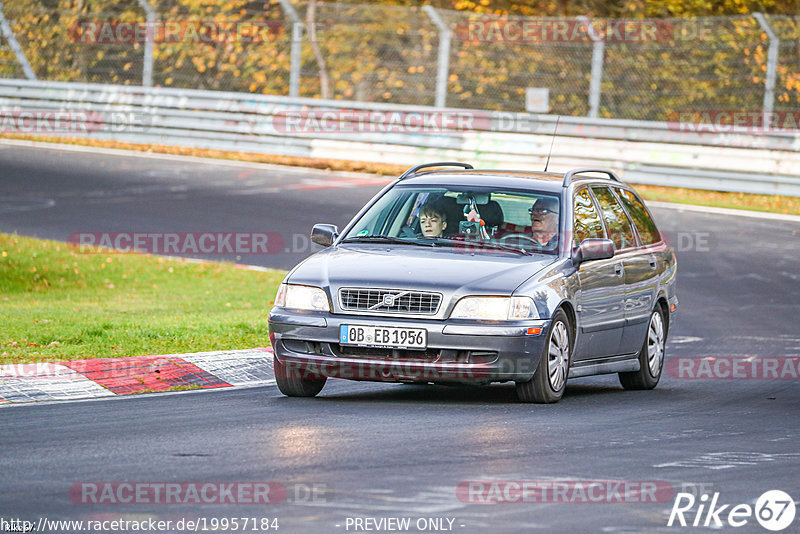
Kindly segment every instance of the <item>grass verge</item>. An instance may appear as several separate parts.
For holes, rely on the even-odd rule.
[[[35,136],[19,134],[8,134],[3,136],[7,138],[53,143],[133,150],[147,152],[234,160],[322,169],[338,171],[363,172],[382,175],[395,176],[399,175],[415,162],[409,162],[409,166],[343,160],[306,158],[300,157],[260,154],[156,145],[147,145],[88,139],[47,136]],[[637,185],[636,189],[642,193],[646,200],[652,200],[715,207],[740,209],[796,215],[800,215],[800,197],[738,193],[644,185]]]
[[[636,190],[647,200],[660,201],[714,207],[738,209],[794,215],[800,215],[800,197],[773,195],[764,195],[689,189],[647,185],[635,185]]]
[[[95,249],[89,254],[73,245],[0,233],[0,363],[20,363],[238,349],[269,345],[267,315],[278,285],[286,273],[279,271],[259,272],[241,269],[227,263],[196,263],[133,253],[125,254]]]

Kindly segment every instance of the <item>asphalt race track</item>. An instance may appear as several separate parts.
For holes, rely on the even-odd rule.
[[[718,504],[732,505],[753,504],[765,491],[779,489],[800,500],[800,376],[784,375],[783,379],[688,379],[675,372],[664,376],[657,389],[647,392],[624,392],[614,376],[571,380],[561,403],[546,406],[517,404],[512,384],[482,389],[393,385],[330,381],[318,399],[288,399],[272,387],[163,394],[92,401],[18,406],[0,409],[0,517],[71,519],[279,518],[280,532],[355,532],[357,518],[410,518],[413,532],[420,517],[441,520],[421,524],[429,531],[482,532],[691,532],[711,529],[667,526],[676,491],[718,497]],[[314,222],[345,223],[385,182],[303,170],[271,169],[163,158],[105,155],[0,144],[0,231],[64,240],[76,232],[266,231],[280,234],[287,246],[278,254],[223,259],[286,269],[312,251],[305,237]],[[739,357],[773,358],[800,357],[800,268],[800,223],[654,208],[655,217],[678,249],[680,310],[667,346],[667,360]],[[288,491],[284,501],[270,504],[85,504],[69,490],[77,483],[98,482],[278,482]],[[482,503],[456,490],[471,481],[522,482],[573,482],[572,488],[594,481],[656,482],[670,490],[654,502],[584,502],[576,496],[551,502]],[[743,527],[723,531],[766,532],[752,516]],[[799,516],[785,532],[800,532]],[[693,522],[698,505],[685,515]]]

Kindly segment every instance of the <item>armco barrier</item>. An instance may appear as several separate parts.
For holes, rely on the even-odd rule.
[[[461,159],[485,168],[542,169],[552,136],[556,116],[328,100],[210,91],[2,79],[0,83],[0,134],[7,132],[87,137],[92,139],[297,156],[413,165],[422,161]],[[616,169],[629,182],[668,186],[800,196],[800,180],[795,170],[800,167],[800,134],[792,133],[736,134],[684,131],[669,123],[574,117],[561,117],[550,166],[554,170],[578,166],[606,166]],[[402,128],[386,131],[392,114],[407,116],[410,112],[429,116],[445,113],[468,118],[464,125],[456,122],[424,131]],[[329,111],[328,128],[285,128],[286,113],[303,113],[319,117]],[[23,112],[46,115],[48,111],[70,111],[59,116],[71,125],[54,129],[52,121],[9,121]],[[359,112],[369,120],[356,124],[349,118]]]

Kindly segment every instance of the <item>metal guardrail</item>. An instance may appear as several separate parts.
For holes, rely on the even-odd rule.
[[[79,137],[124,142],[413,165],[422,161],[451,159],[470,162],[485,168],[513,168],[539,170],[543,167],[555,123],[556,116],[302,98],[212,91],[0,79],[0,132],[10,132]],[[800,196],[800,134],[768,133],[761,135],[719,133],[681,129],[679,125],[659,122],[561,117],[551,163],[553,169],[583,166],[604,166],[618,171],[626,181],[668,186]],[[33,117],[51,117],[36,122]]]

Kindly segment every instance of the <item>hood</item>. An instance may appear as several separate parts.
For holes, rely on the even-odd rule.
[[[446,303],[465,295],[511,295],[514,289],[536,273],[557,260],[557,256],[540,254],[528,255],[485,249],[470,251],[448,247],[423,247],[403,245],[371,244],[346,244],[324,250],[306,259],[291,272],[287,281],[297,284],[311,285],[328,289],[336,310],[338,306],[338,290],[342,287],[401,289],[412,289],[442,293],[444,298],[440,312],[449,307]]]

